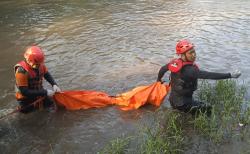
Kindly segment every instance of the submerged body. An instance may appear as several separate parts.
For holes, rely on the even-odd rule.
[[[42,105],[44,107],[50,107],[55,109],[55,105],[51,99],[49,97],[54,95],[55,91],[60,91],[60,89],[58,88],[56,83],[51,75],[48,71],[47,67],[44,64],[44,55],[40,48],[36,46],[31,46],[33,47],[28,48],[25,53],[24,56],[25,60],[20,62],[15,65],[14,69],[16,82],[15,86],[16,94],[16,98],[20,106],[20,112],[24,113],[28,113],[35,110],[37,108]],[[44,89],[43,86],[43,78],[44,78],[52,85],[54,90]],[[36,104],[31,104],[40,98],[43,97],[42,101]]]
[[[210,72],[199,70],[197,66],[193,64],[187,64],[181,68],[179,72],[171,72],[170,76],[171,80],[170,85],[171,83],[171,92],[169,98],[171,105],[174,109],[177,109],[185,112],[189,112],[193,107],[193,110],[200,109],[206,109],[206,108],[210,110],[211,106],[207,106],[203,103],[197,101],[193,99],[193,92],[197,89],[198,79],[216,79],[214,80],[231,78],[231,74],[229,73],[218,73]],[[159,72],[157,81],[161,81],[161,79],[166,72],[169,71],[168,66],[169,64],[162,66]]]
[[[219,73],[204,71],[199,69],[195,63],[196,57],[196,53],[194,49],[194,45],[187,40],[183,40],[178,42],[176,46],[176,53],[181,57],[171,61],[167,64],[161,67],[159,71],[157,81],[161,81],[162,78],[167,71],[171,71],[170,77],[171,91],[169,99],[172,107],[181,111],[187,112],[196,113],[196,111],[200,109],[204,112],[211,112],[211,107],[202,102],[197,101],[193,99],[193,94],[195,90],[197,90],[198,79],[211,79],[215,80],[233,78],[237,78],[242,74],[237,71],[233,73]]]

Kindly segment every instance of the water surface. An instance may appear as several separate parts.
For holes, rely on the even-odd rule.
[[[38,44],[44,50],[46,57],[46,64],[50,72],[63,90],[91,90],[104,91],[112,95],[126,91],[136,86],[150,84],[156,80],[159,68],[174,56],[175,45],[178,40],[188,38],[195,44],[198,57],[197,61],[201,69],[220,72],[230,72],[238,68],[243,72],[239,80],[248,85],[250,78],[249,74],[250,14],[250,1],[242,1],[224,0],[220,1],[210,0],[148,0],[125,0],[121,1],[107,0],[103,1],[85,0],[72,0],[46,1],[36,0],[32,1],[20,0],[16,1],[2,0],[0,4],[0,44],[1,48],[0,55],[0,105],[1,109],[16,107],[14,95],[14,82],[13,66],[23,58],[23,53],[26,47],[33,44]],[[5,120],[0,122],[0,150],[4,153],[45,153],[49,152],[60,153],[80,153],[84,152],[95,153],[112,139],[123,135],[132,134],[138,130],[138,125],[146,121],[150,121],[155,114],[155,108],[150,107],[128,112],[121,111],[115,107],[106,107],[108,108],[76,111],[61,110],[57,113],[53,114],[43,111],[30,114],[26,116],[17,114]],[[228,153],[236,153],[240,148],[239,144],[231,144],[220,151]],[[161,108],[168,108],[170,103],[166,100]],[[44,86],[49,88],[48,84]]]

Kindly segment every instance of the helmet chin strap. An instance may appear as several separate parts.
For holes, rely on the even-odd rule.
[[[183,61],[183,60],[187,62],[194,62],[189,60],[188,59],[186,53],[183,54],[184,55],[184,57],[183,56],[181,57]],[[184,59],[183,58],[184,58]]]
[[[187,57],[185,52],[185,57],[186,61],[190,62]]]
[[[34,67],[34,65],[32,65],[32,63],[25,59],[25,62],[33,69],[38,69],[40,67]]]
[[[182,53],[184,54],[181,54],[181,59],[184,61],[188,61],[188,59],[186,55],[186,53]]]

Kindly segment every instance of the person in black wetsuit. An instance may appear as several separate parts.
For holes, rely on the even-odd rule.
[[[213,80],[232,78],[237,78],[241,75],[240,71],[236,71],[232,73],[221,73],[209,72],[200,70],[196,64],[194,63],[196,59],[196,53],[193,45],[190,41],[186,40],[182,40],[177,43],[176,48],[176,53],[181,57],[177,59],[174,59],[167,64],[161,67],[159,71],[157,81],[162,82],[162,78],[167,71],[171,71],[170,78],[171,92],[169,98],[170,103],[173,108],[185,112],[190,112],[194,114],[199,110],[203,112],[207,112],[209,114],[211,111],[211,106],[205,104],[201,102],[197,101],[193,99],[193,93],[197,88],[197,83],[198,79],[215,79]]]
[[[34,102],[39,99],[39,98],[44,97],[43,101],[39,102],[45,107],[50,109],[50,111],[56,111],[56,106],[53,101],[49,98],[53,96],[55,92],[59,92],[61,91],[59,87],[57,85],[50,73],[49,73],[47,68],[44,64],[44,54],[41,49],[37,46],[31,46],[25,51],[24,56],[25,60],[20,62],[15,65],[14,69],[16,82],[15,87],[16,94],[16,98],[20,106],[20,112],[24,113],[28,113],[33,111],[38,108],[38,105],[32,103]],[[43,86],[43,78],[44,78],[52,85],[53,89],[54,90],[44,89]]]

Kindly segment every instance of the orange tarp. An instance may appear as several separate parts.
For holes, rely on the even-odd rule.
[[[157,82],[147,86],[139,86],[130,91],[120,94],[119,93],[116,97],[112,97],[105,93],[104,92],[92,91],[83,90],[79,91],[66,91],[54,94],[54,100],[59,104],[65,107],[66,109],[71,110],[75,110],[93,108],[98,108],[103,107],[109,105],[117,105],[122,106],[121,109],[124,110],[131,110],[136,109],[148,103],[152,104],[156,106],[160,106],[160,105],[170,89],[170,86],[159,83],[161,82]]]
[[[54,100],[60,105],[64,106],[66,109],[71,110],[87,109],[92,108],[98,108],[113,104],[112,103],[112,97],[111,97],[105,93],[101,92],[93,91],[82,90],[80,91],[66,91],[54,94]]]
[[[117,95],[117,96],[115,99],[115,104],[124,106],[120,108],[123,110],[130,110],[137,109],[147,103],[157,106],[161,106],[160,105],[170,89],[171,88],[167,85],[161,84],[159,81],[148,86],[141,86],[137,87],[132,90],[128,92]]]

